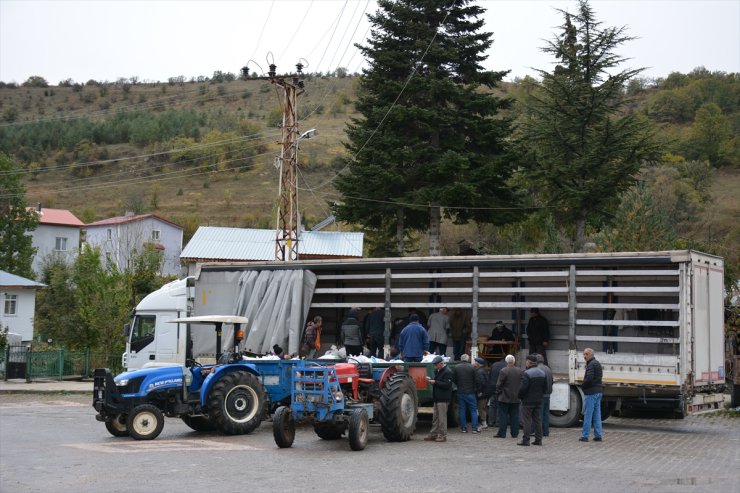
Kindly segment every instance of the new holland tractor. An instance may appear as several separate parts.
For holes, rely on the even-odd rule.
[[[224,433],[233,435],[250,433],[259,426],[265,415],[268,398],[266,388],[261,382],[261,375],[267,372],[279,372],[281,368],[276,360],[271,367],[262,365],[260,372],[253,365],[232,353],[217,354],[220,363],[212,365],[202,365],[192,360],[187,361],[185,366],[178,365],[144,368],[119,374],[114,378],[109,369],[96,369],[94,375],[93,406],[97,412],[96,419],[105,423],[106,429],[114,436],[129,436],[138,440],[151,440],[157,437],[163,429],[165,416],[181,418],[188,426],[197,431],[219,430]],[[234,324],[235,343],[243,333],[240,326],[247,323],[247,318],[230,316],[205,316],[176,319],[171,322],[186,323],[211,324],[215,325],[219,348],[222,324]],[[279,401],[290,395],[290,389],[277,384],[269,387],[272,400]]]

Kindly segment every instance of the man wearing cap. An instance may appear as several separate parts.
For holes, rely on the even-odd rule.
[[[485,368],[485,360],[480,357],[476,357],[473,363],[473,367],[475,371],[476,381],[476,389],[477,405],[479,424],[478,431],[488,427],[487,420],[487,404],[490,396],[488,382],[489,373],[487,368]]]
[[[546,376],[547,384],[547,390],[543,396],[542,413],[542,419],[543,437],[549,436],[549,426],[550,404],[550,398],[552,393],[553,383],[553,378],[551,369],[544,362],[544,357],[540,354],[536,354],[538,367],[543,370]]]
[[[530,445],[530,431],[534,425],[535,440],[532,445],[542,445],[542,422],[541,420],[543,395],[547,392],[547,381],[545,373],[542,369],[537,366],[537,355],[529,354],[526,360],[526,369],[522,376],[521,384],[519,392],[519,398],[521,399],[522,423],[524,431],[522,440],[516,445],[526,446]]]
[[[409,317],[409,324],[402,330],[397,342],[397,347],[404,362],[419,362],[422,360],[424,353],[428,352],[429,348],[429,340],[427,332],[420,323],[418,314],[412,313]]]
[[[478,427],[478,417],[476,395],[476,374],[475,370],[471,364],[469,355],[463,354],[461,357],[461,362],[455,366],[453,371],[457,388],[459,419],[462,433],[467,433],[467,413],[470,412],[472,423],[472,432],[477,434],[479,432]]]
[[[452,371],[446,366],[442,357],[438,356],[433,359],[432,363],[435,368],[434,378],[427,377],[427,382],[433,386],[433,419],[432,428],[429,435],[423,439],[426,441],[446,442],[447,430],[447,412],[449,403],[452,397],[453,375]]]

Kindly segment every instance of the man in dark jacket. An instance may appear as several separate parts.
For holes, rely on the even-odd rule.
[[[346,350],[346,356],[348,357],[352,355],[358,356],[363,354],[363,337],[362,332],[358,318],[358,314],[357,310],[351,310],[341,327],[341,341],[344,345]]]
[[[461,362],[455,366],[453,371],[457,388],[458,405],[459,419],[462,433],[467,433],[467,414],[470,412],[472,423],[472,433],[478,433],[478,417],[476,395],[476,377],[475,370],[471,364],[469,355],[463,354],[461,357]]]
[[[602,441],[601,405],[602,393],[602,376],[603,372],[600,364],[594,357],[593,349],[587,348],[583,350],[583,355],[586,362],[585,374],[581,386],[584,396],[584,411],[582,435],[579,441],[588,442],[591,427],[593,424],[594,434],[594,441]]]
[[[452,397],[453,375],[452,371],[446,366],[442,357],[437,355],[432,362],[435,368],[435,374],[433,379],[427,378],[428,383],[433,386],[433,419],[432,428],[429,435],[423,439],[426,441],[446,442],[447,430],[447,412],[449,403]]]
[[[546,376],[547,384],[547,390],[543,397],[542,412],[542,423],[543,437],[549,436],[549,426],[550,404],[550,398],[552,393],[553,383],[553,378],[551,369],[546,365],[544,363],[543,355],[536,354],[538,367],[543,370]],[[531,428],[530,434],[535,431]]]
[[[475,369],[476,381],[476,392],[478,416],[479,425],[478,430],[479,432],[488,427],[487,409],[488,401],[491,395],[488,391],[489,370],[485,366],[485,360],[480,357],[476,357],[473,363],[473,368]]]
[[[487,389],[486,393],[489,395],[488,404],[488,426],[494,427],[498,421],[497,394],[497,383],[499,376],[501,370],[507,366],[506,361],[503,359],[495,362],[491,367],[489,373]]]
[[[467,312],[456,306],[448,315],[451,335],[453,342],[453,353],[455,361],[459,361],[464,350],[466,340],[470,337],[472,327],[470,317]]]
[[[543,395],[547,392],[547,380],[544,371],[537,366],[537,359],[536,355],[531,354],[527,357],[526,364],[527,368],[522,376],[520,389],[518,395],[521,400],[522,412],[522,423],[524,431],[522,440],[516,445],[526,446],[530,446],[530,436],[529,432],[534,425],[535,439],[532,445],[542,445],[542,422],[541,420]]]
[[[518,392],[520,388],[522,372],[519,368],[515,366],[515,357],[512,355],[507,355],[505,361],[507,366],[500,371],[496,386],[498,414],[498,433],[493,436],[500,438],[506,438],[506,432],[507,424],[510,425],[511,436],[515,439],[518,435],[519,429],[519,401]]]
[[[549,344],[549,322],[545,317],[541,316],[538,308],[532,308],[530,311],[531,316],[526,327],[526,332],[529,344],[529,354],[541,354],[544,360],[544,364],[547,364],[546,350]]]
[[[364,326],[364,331],[369,339],[369,345],[370,355],[380,358],[384,357],[384,341],[385,323],[384,318],[385,314],[383,308],[376,307],[367,315],[366,315],[363,322]]]

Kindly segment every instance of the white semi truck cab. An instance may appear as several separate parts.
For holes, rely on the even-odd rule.
[[[189,277],[184,279],[173,281],[146,296],[135,308],[131,323],[126,325],[124,329],[127,337],[126,350],[122,357],[123,369],[130,370],[141,368],[147,364],[185,364],[188,334],[186,325],[166,323],[171,320],[190,316],[192,311],[192,294],[193,278]]]

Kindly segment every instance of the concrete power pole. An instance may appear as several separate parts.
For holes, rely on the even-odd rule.
[[[283,110],[282,125],[281,153],[277,163],[280,175],[278,194],[278,199],[275,258],[280,261],[290,261],[297,260],[299,255],[299,245],[300,215],[297,202],[297,148],[299,139],[297,113],[297,96],[303,93],[304,82],[301,78],[303,65],[299,62],[296,66],[296,73],[291,76],[277,76],[275,64],[270,64],[268,73],[268,77],[248,77],[248,67],[242,68],[242,73],[245,79],[250,80],[260,79],[269,81],[282,89],[281,94],[281,106]]]

